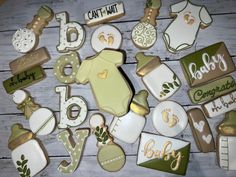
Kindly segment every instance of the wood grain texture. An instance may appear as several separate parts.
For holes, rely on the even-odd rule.
[[[226,0],[222,1],[214,0],[192,0],[192,2],[205,5],[213,18],[213,24],[205,30],[200,30],[197,40],[193,47],[187,50],[174,54],[168,53],[162,39],[163,32],[171,21],[169,14],[169,5],[178,1],[174,0],[162,0],[163,5],[157,18],[158,41],[146,54],[159,55],[164,62],[178,75],[182,83],[182,88],[169,100],[174,100],[182,104],[186,110],[196,107],[190,101],[187,95],[188,87],[186,80],[183,75],[178,59],[192,52],[217,42],[224,41],[236,64],[236,0]],[[91,0],[30,0],[18,0],[17,3],[13,0],[6,0],[0,7],[0,82],[12,76],[11,75],[8,63],[14,59],[22,55],[16,52],[11,45],[11,39],[16,29],[23,27],[31,20],[40,6],[44,4],[49,6],[56,12],[67,11],[70,15],[70,20],[79,22],[84,24],[83,14],[89,10],[115,1],[113,0],[101,0],[97,1]],[[116,177],[120,176],[125,177],[133,176],[168,177],[173,175],[136,166],[136,158],[138,142],[130,145],[114,140],[123,147],[127,157],[127,161],[125,167],[120,171],[116,173],[109,173],[101,169],[97,162],[96,158],[97,150],[95,137],[92,134],[88,139],[83,157],[79,168],[72,176],[94,177],[101,176],[107,177],[112,176]],[[62,85],[53,77],[53,66],[56,60],[61,54],[56,51],[56,47],[59,37],[59,23],[54,19],[44,31],[40,38],[39,48],[45,46],[48,50],[51,56],[51,60],[43,65],[48,78],[39,83],[27,88],[26,88],[41,106],[51,108],[55,113],[59,121],[59,95],[55,93],[54,88],[58,85]],[[125,63],[121,68],[127,76],[135,89],[136,92],[145,88],[140,78],[135,74],[136,64],[134,57],[139,50],[135,48],[130,38],[131,30],[143,15],[143,8],[145,4],[145,0],[124,0],[126,15],[117,20],[110,23],[119,28],[123,35],[123,39],[122,49],[125,50],[127,55]],[[1,177],[14,177],[18,176],[17,172],[11,160],[11,153],[7,146],[7,141],[10,134],[10,128],[13,123],[22,123],[25,127],[29,127],[28,121],[24,119],[23,114],[17,109],[10,94],[8,96],[0,83],[0,100],[3,102],[0,105],[0,165]],[[193,177],[220,177],[224,176],[231,177],[235,177],[235,172],[231,172],[225,171],[219,168],[216,161],[216,156],[214,152],[205,154],[199,152],[194,141],[189,124],[185,131],[176,137],[191,142],[191,151],[189,167],[186,176]],[[50,157],[50,163],[48,167],[37,176],[52,177],[59,177],[64,175],[59,173],[56,168],[63,159],[70,160],[68,155],[63,145],[56,140],[56,134],[62,130],[56,130],[53,134],[46,136],[39,137],[46,148]],[[89,110],[89,116],[98,111],[89,85],[81,85],[71,84],[72,95],[82,95],[88,102]],[[87,57],[95,54],[90,45],[90,38],[93,32],[97,27],[89,28],[85,26],[87,36],[84,46],[78,51],[83,61]],[[151,112],[147,117],[147,122],[144,131],[148,132],[157,133],[152,124],[152,110],[159,103],[150,95],[148,99],[151,108]],[[215,138],[217,134],[215,128],[224,117],[223,115],[208,120]],[[111,115],[104,113],[108,126],[112,119]],[[88,118],[86,122],[77,128],[88,127]],[[236,79],[235,72],[231,74]]]

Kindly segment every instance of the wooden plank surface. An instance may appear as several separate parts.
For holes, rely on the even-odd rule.
[[[236,0],[230,0],[221,1],[215,0],[192,0],[192,2],[199,4],[204,4],[208,9],[213,18],[213,24],[205,30],[201,30],[195,44],[192,48],[176,54],[167,53],[162,37],[163,32],[171,20],[169,16],[169,5],[175,3],[177,0],[163,0],[163,5],[160,12],[160,16],[157,19],[158,24],[157,28],[159,37],[157,43],[146,53],[160,56],[164,62],[174,70],[178,75],[182,82],[182,88],[169,100],[174,100],[184,105],[186,110],[195,107],[190,101],[187,95],[188,87],[187,83],[183,75],[178,59],[194,51],[220,41],[225,42],[236,64]],[[0,80],[1,82],[11,76],[8,63],[21,55],[14,50],[11,44],[11,39],[16,29],[23,27],[31,20],[39,7],[44,4],[49,5],[56,12],[67,11],[70,15],[70,19],[84,24],[83,13],[93,8],[108,4],[115,1],[109,0],[101,0],[97,1],[91,0],[30,0],[18,0],[17,3],[13,0],[6,0],[0,7]],[[142,176],[168,177],[173,175],[136,166],[136,158],[138,142],[131,144],[126,144],[116,140],[116,142],[122,146],[127,156],[127,161],[125,167],[120,171],[116,173],[108,173],[101,169],[96,160],[97,151],[95,137],[90,135],[87,142],[83,158],[79,168],[72,176],[79,176],[87,177],[94,176],[113,176],[117,177]],[[61,55],[56,50],[56,46],[58,42],[59,32],[58,22],[54,19],[44,31],[41,37],[39,46],[45,46],[51,55],[51,60],[43,66],[47,74],[47,78],[40,83],[27,88],[35,99],[36,102],[53,110],[59,121],[59,95],[55,93],[54,88],[58,85],[62,85],[54,78],[52,69],[56,59]],[[135,48],[130,38],[130,34],[133,27],[143,15],[143,8],[146,0],[124,0],[126,12],[125,16],[111,23],[120,29],[124,38],[122,48],[126,51],[127,57],[122,69],[126,74],[136,91],[144,88],[142,81],[135,73],[136,63],[134,56],[139,50]],[[7,141],[10,134],[10,128],[13,123],[21,123],[28,128],[28,121],[24,119],[22,113],[18,110],[12,100],[11,95],[7,95],[1,84],[0,86],[0,98],[2,102],[0,105],[0,165],[1,177],[5,177],[9,176],[14,177],[18,175],[14,166],[11,160],[11,154],[7,147]],[[235,177],[235,172],[224,171],[217,166],[216,157],[215,153],[210,153],[204,154],[199,152],[193,139],[189,125],[184,132],[176,138],[191,141],[191,151],[189,167],[186,176],[192,177],[199,176],[220,177],[224,176],[231,177]],[[53,134],[46,136],[39,137],[47,150],[50,157],[50,163],[48,167],[37,176],[49,177],[64,176],[58,172],[56,168],[63,159],[69,160],[69,157],[61,143],[56,140],[56,134],[61,130],[56,130]],[[81,95],[87,100],[89,108],[89,116],[98,111],[89,85],[80,85],[72,84],[72,95]],[[84,46],[78,51],[82,60],[89,56],[95,54],[90,45],[90,39],[92,32],[98,27],[89,28],[85,26],[87,36]],[[224,115],[222,115],[208,120],[211,127],[215,138],[217,134],[215,128],[224,117]],[[156,133],[152,123],[152,111],[147,117],[147,122],[144,131]],[[151,110],[159,103],[150,95],[148,100]],[[111,122],[113,116],[105,113],[107,124]],[[84,124],[79,127],[88,127],[88,119]],[[232,73],[232,77],[236,78],[236,73]]]

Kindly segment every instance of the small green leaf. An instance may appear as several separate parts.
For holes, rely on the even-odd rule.
[[[25,177],[25,174],[20,174],[21,177]]]
[[[23,173],[25,174],[27,170],[27,165],[25,165],[23,169]]]
[[[95,132],[95,136],[99,137],[100,136],[98,132]]]
[[[174,74],[173,79],[174,80],[178,79],[177,78],[176,74]]]
[[[174,85],[172,83],[168,83],[168,86],[173,89],[174,89]]]
[[[163,90],[164,93],[169,93],[171,91],[167,90]]]
[[[103,139],[106,134],[106,132],[104,132],[102,133],[102,137]]]
[[[19,161],[16,162],[18,166],[21,166],[21,162]]]
[[[100,134],[102,134],[103,130],[103,128],[100,129]]]
[[[102,139],[98,138],[97,137],[98,142],[102,142]]]
[[[169,89],[168,85],[167,84],[163,84],[163,88],[168,89]]]
[[[28,161],[29,160],[25,160],[22,162],[22,166],[24,166]]]
[[[106,144],[105,140],[104,142],[103,140],[102,144]]]
[[[23,154],[22,153],[21,157],[22,162],[25,158]]]
[[[174,84],[177,88],[178,87],[180,86],[175,80]]]
[[[20,172],[24,171],[21,169],[23,168],[18,167],[17,170]]]
[[[98,131],[99,133],[99,129],[100,129],[98,125],[96,128],[97,133]]]
[[[104,141],[107,141],[108,140],[108,136],[107,134],[104,138]]]
[[[26,175],[29,176],[30,176],[31,170],[30,172],[30,168],[28,168],[27,171]]]

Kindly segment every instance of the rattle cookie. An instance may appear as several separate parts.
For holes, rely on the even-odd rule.
[[[83,44],[85,40],[85,31],[84,29],[79,23],[75,22],[69,22],[69,16],[67,12],[62,12],[55,14],[56,21],[57,20],[60,24],[60,30],[59,43],[56,48],[57,48],[58,52],[67,52],[73,50],[77,50],[82,47]],[[74,37],[72,38],[73,35],[75,35],[75,40]]]
[[[170,11],[171,17],[174,17],[174,19],[167,28],[164,33],[163,36],[164,41],[168,50],[169,51],[173,53],[189,48],[193,45],[196,39],[199,28],[203,29],[207,27],[212,23],[212,19],[205,6],[199,6],[194,4],[187,0],[174,4],[170,6]]]
[[[97,145],[99,149],[98,151],[97,158],[98,161],[100,166],[105,170],[111,172],[115,172],[120,170],[124,166],[125,162],[125,155],[121,147],[114,143],[113,140],[109,134],[108,129],[107,131],[107,126],[105,126],[105,122],[104,117],[100,114],[93,114],[90,118],[90,126],[98,141]]]
[[[54,129],[56,124],[56,119],[52,111],[47,108],[43,108],[37,104],[36,105],[30,95],[26,91],[22,90],[18,90],[13,93],[13,100],[17,105],[17,109],[21,110],[29,121],[30,128],[33,133],[37,135],[47,135],[53,132]]]
[[[79,96],[76,96],[70,97],[69,91],[70,87],[68,86],[56,86],[55,91],[60,94],[60,121],[58,125],[58,128],[65,128],[78,126],[84,122],[87,116],[88,111],[87,104],[83,97]],[[72,113],[72,108],[73,108],[76,107],[78,108],[78,112],[76,116],[73,116]]]
[[[90,27],[96,25],[113,20],[117,19],[125,15],[125,11],[123,2],[120,1],[107,5],[97,8],[91,10],[84,14],[85,21],[86,25]]]
[[[217,126],[218,135],[217,140],[217,156],[219,165],[222,169],[229,170],[236,170],[236,156],[235,152],[236,144],[236,118],[235,120],[236,113],[235,111],[231,111],[231,112],[226,113],[224,120]]]
[[[136,71],[137,75],[141,77],[143,82],[150,92],[157,100],[161,101],[165,100],[170,97],[176,92],[178,91],[181,86],[181,82],[177,76],[167,65],[163,64],[158,56],[147,56],[142,52],[138,52],[135,57],[138,63],[137,62]],[[164,77],[160,77],[161,75],[166,76]]]
[[[162,135],[170,137],[174,137],[178,135],[185,130],[186,127],[188,123],[188,118],[186,113],[183,107],[177,103],[172,101],[163,101],[156,106],[153,112],[152,118],[153,120],[153,124],[158,133],[159,133]]]
[[[77,52],[71,52],[71,53],[60,56],[57,60],[54,66],[54,75],[57,79],[57,80],[61,82],[61,83],[70,84],[75,82],[75,77],[79,67],[80,61],[80,60],[79,56]],[[65,74],[65,68],[68,64],[69,65],[72,67],[72,70],[70,74]]]
[[[181,175],[185,175],[187,170],[189,160],[190,148],[190,143],[188,142],[172,138],[170,138],[154,134],[146,133],[142,133],[141,136],[139,144],[137,159],[137,165],[143,167],[175,174]]]
[[[200,151],[205,153],[208,152],[213,152],[215,149],[215,145],[213,136],[210,128],[205,116],[201,110],[202,109],[196,108],[192,109],[187,111],[189,123],[197,146]]]
[[[20,73],[4,81],[3,80],[3,85],[5,89],[8,94],[11,94],[15,91],[19,89],[22,89],[34,84],[46,78],[46,75],[42,67],[41,66],[37,66],[30,69]]]
[[[8,143],[8,148],[12,151],[11,154],[12,160],[15,166],[18,171],[20,176],[28,177],[33,176],[34,176],[44,169],[47,165],[49,161],[49,159],[45,149],[42,144],[38,139],[36,139],[34,134],[28,130],[24,129],[21,124],[14,124],[12,127],[12,132],[9,138]]]
[[[44,5],[45,6],[41,6],[37,13],[34,17],[32,21],[28,24],[27,24],[26,28],[21,29],[17,30],[12,39],[12,43],[15,50],[21,53],[26,53],[36,48],[38,44],[39,38],[39,37],[42,33],[43,28],[47,26],[49,22],[53,19],[54,14],[52,10],[48,6]]]
[[[49,61],[50,60],[50,56],[46,48],[44,47],[42,47],[25,55],[18,58],[10,62],[9,64],[11,71],[12,74],[15,75],[27,70],[34,67],[35,66],[37,66]]]
[[[68,130],[65,130],[59,133],[57,136],[58,141],[62,142],[70,156],[71,161],[69,162],[65,160],[62,161],[58,167],[58,171],[62,172],[67,174],[72,173],[78,168],[83,152],[87,138],[89,135],[89,129],[79,129],[75,130],[75,136],[74,134],[75,140],[74,140],[72,133],[69,128]]]
[[[179,60],[186,79],[187,80],[190,87],[201,85],[208,82],[213,80],[219,77],[221,77],[235,71],[235,65],[232,59],[228,50],[223,42],[220,42],[207,47],[188,55]]]
[[[161,7],[161,0],[147,0],[146,7],[144,11],[144,16],[140,21],[133,29],[131,35],[132,40],[136,47],[140,48],[141,49],[147,49],[153,46],[157,39],[157,32],[155,28],[156,24],[156,18],[159,14],[159,10]]]
[[[119,70],[118,67],[123,64],[123,53],[118,51],[108,50],[104,49],[98,54],[94,56],[90,57],[83,61],[77,73],[76,78],[76,82],[79,84],[85,84],[89,82],[92,88],[93,93],[97,103],[100,110],[105,111],[119,117],[125,115],[128,111],[128,107],[130,103],[132,96],[132,91],[128,83],[123,76]]]
[[[119,49],[121,46],[122,41],[122,37],[120,32],[116,27],[109,25],[104,25],[96,29],[92,35],[91,42],[92,48],[97,52],[99,52],[106,48],[115,49]]]

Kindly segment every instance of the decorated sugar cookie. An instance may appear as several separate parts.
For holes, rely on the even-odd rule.
[[[191,143],[176,139],[148,133],[142,133],[141,136],[139,144],[138,152],[137,165],[140,166],[156,170],[172,173],[172,174],[185,175],[186,173],[189,160],[190,148],[190,144]]]
[[[90,121],[90,125],[92,130],[96,137],[98,142],[97,145],[99,148],[97,156],[97,160],[98,160],[100,166],[105,170],[111,172],[115,172],[120,170],[124,166],[125,162],[125,155],[121,147],[114,143],[112,138],[111,138],[107,129],[107,126],[105,126],[105,122],[104,117],[100,114],[95,114],[91,116]]]
[[[131,35],[132,40],[136,47],[140,48],[141,49],[147,49],[153,46],[155,43],[157,39],[157,32],[155,28],[156,24],[156,18],[159,14],[159,10],[161,7],[161,0],[147,0],[145,11],[145,15],[144,16],[140,21],[133,29]]]
[[[75,140],[74,140],[71,132],[68,128],[68,130],[65,130],[57,135],[58,141],[61,141],[65,147],[70,156],[71,160],[72,161],[68,162],[65,160],[62,161],[58,167],[58,170],[63,173],[72,173],[78,168],[82,155],[85,145],[87,138],[89,135],[89,129],[79,129],[75,130]]]
[[[56,21],[57,20],[60,24],[60,30],[59,43],[57,46],[58,53],[59,52],[66,52],[79,49],[80,48],[81,48],[85,40],[85,31],[84,29],[79,23],[75,22],[69,22],[69,16],[67,12],[62,12],[55,14]],[[72,37],[73,37],[74,34],[76,36],[74,40]]]
[[[109,132],[116,138],[127,143],[134,143],[138,138],[142,131],[144,127],[146,122],[146,118],[144,116],[148,114],[149,112],[149,108],[147,100],[148,94],[147,90],[142,90],[136,94],[133,99],[130,105],[130,111],[125,115],[121,117],[114,117],[112,122],[110,126],[109,127]]]
[[[86,25],[90,27],[91,26],[97,25],[102,23],[117,19],[123,16],[124,16],[125,12],[124,5],[122,1],[120,1],[100,7],[93,9],[84,14],[85,21]]]
[[[79,96],[74,97],[76,96],[71,97],[70,94],[70,90],[69,92],[70,87],[68,86],[57,86],[55,89],[56,93],[59,93],[60,95],[60,121],[58,125],[58,128],[65,128],[78,126],[84,122],[87,116],[88,111],[87,104],[83,97]],[[73,116],[72,113],[72,109],[73,107],[77,107],[78,108],[78,112],[76,116]]]
[[[47,166],[49,159],[46,153],[45,149],[38,139],[35,139],[35,135],[31,132],[23,128],[24,127],[20,124],[14,124],[12,127],[12,132],[10,138],[9,136],[8,145],[9,149],[12,151],[11,154],[12,160],[15,166],[18,171],[20,176],[28,177],[33,176],[34,176],[44,169]]]
[[[195,108],[187,111],[189,123],[197,146],[200,151],[203,152],[211,152],[215,151],[215,147],[214,138],[212,134],[211,130],[204,114],[199,108]]]
[[[199,6],[194,4],[187,0],[184,0],[184,1],[174,4],[170,6],[170,10],[171,16],[175,18],[174,19],[167,28],[164,33],[163,38],[167,48],[169,52],[175,53],[181,50],[183,50],[189,48],[193,45],[195,41],[200,27],[203,29],[207,27],[212,23],[212,19],[205,6]]]
[[[79,56],[77,52],[71,52],[71,53],[60,56],[57,60],[54,66],[54,75],[61,83],[70,84],[75,82],[75,77],[79,67],[80,61],[80,60]],[[72,70],[70,74],[65,74],[65,72],[64,70],[67,65],[70,65],[72,68]]]
[[[228,170],[236,170],[236,156],[235,152],[236,144],[236,118],[235,120],[236,112],[234,111],[230,111],[232,112],[228,112],[225,116],[225,118],[217,127],[218,134],[217,141],[217,154],[219,166],[223,169]]]
[[[92,35],[91,42],[92,48],[97,52],[99,52],[106,48],[115,49],[119,49],[121,45],[122,41],[122,37],[120,32],[116,27],[109,25],[104,25],[96,29]]]
[[[177,103],[172,101],[163,101],[156,106],[153,112],[152,119],[153,117],[153,124],[156,130],[161,134],[165,136],[174,137],[184,131],[188,123],[188,118],[186,113],[183,107]]]
[[[136,69],[136,73],[141,77],[145,85],[155,98],[156,98],[160,101],[161,101],[165,100],[171,96],[181,87],[181,83],[179,79],[175,73],[166,65],[162,63],[161,62],[159,57],[151,56],[147,56],[143,54],[145,53],[140,52],[136,54],[136,59],[138,62]],[[166,76],[164,77],[160,77],[161,75]]]
[[[127,113],[129,104],[132,97],[132,91],[130,87],[124,77],[118,69],[123,63],[123,53],[118,51],[110,50],[102,50],[100,53],[94,56],[90,57],[83,61],[77,73],[76,78],[76,82],[80,84],[85,84],[90,82],[94,96],[100,110],[108,112],[116,116],[121,116]]]
[[[13,101],[17,104],[17,108],[23,112],[25,116],[29,121],[30,128],[33,133],[37,135],[47,135],[53,132],[54,129],[56,124],[56,120],[55,116],[53,112],[47,108],[40,108],[42,107],[37,104],[36,105],[30,95],[26,91],[22,90],[18,90],[13,93]]]

